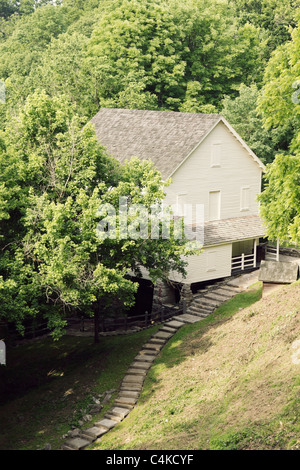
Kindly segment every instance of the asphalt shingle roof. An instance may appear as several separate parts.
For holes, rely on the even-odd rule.
[[[217,245],[223,243],[263,237],[265,236],[265,228],[260,216],[244,216],[246,217],[240,217],[213,221],[204,223],[204,246]]]
[[[97,138],[103,146],[107,148],[108,152],[122,163],[134,156],[142,160],[152,160],[157,169],[162,173],[163,179],[167,179],[196,146],[207,133],[222,117],[217,114],[183,113],[179,112],[123,109],[113,109],[103,108],[90,120],[95,127]]]

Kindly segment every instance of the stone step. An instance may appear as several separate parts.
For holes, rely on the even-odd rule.
[[[95,427],[104,428],[108,430],[112,429],[116,424],[116,422],[112,420],[103,418],[100,422],[95,423]]]
[[[159,352],[159,350],[157,349],[150,349],[143,347],[143,348],[139,353],[139,354],[151,356],[157,355]]]
[[[157,351],[158,352],[163,348],[164,344],[155,343],[154,341],[152,344],[151,340],[143,346],[143,350],[150,350],[153,355],[153,351]]]
[[[156,358],[158,356],[154,355],[150,355],[144,352],[144,350],[143,350],[135,357],[135,361],[139,361],[144,362],[144,361],[149,362],[153,362]]]
[[[126,404],[134,405],[137,401],[138,397],[132,397],[124,396],[122,391],[120,391],[118,397],[117,396],[116,400],[121,401],[123,401],[125,405]]]
[[[100,426],[102,427],[94,426],[93,427],[86,429],[82,430],[81,435],[82,433],[82,437],[86,438],[87,440],[90,439],[94,440],[98,438],[102,435],[106,433],[108,429],[106,427]]]
[[[206,298],[204,299],[207,299],[218,302],[222,302],[221,303],[225,301],[227,299],[223,298],[225,297],[217,294],[218,293],[213,292],[208,295],[204,297]]]
[[[173,333],[166,331],[162,331],[160,330],[154,334],[152,338],[162,339],[166,340],[172,337],[173,335]]]
[[[197,316],[199,319],[200,320],[205,318],[209,315],[196,311],[198,310],[192,310],[190,307],[187,312],[188,316],[189,315]]]
[[[147,370],[151,367],[151,363],[149,362],[148,362],[137,361],[132,363],[131,368],[138,369]]]
[[[124,384],[128,383],[141,384],[144,382],[144,377],[136,375],[132,375],[130,374],[125,376],[122,383]]]
[[[129,392],[134,391],[139,392],[142,390],[143,386],[143,384],[141,383],[122,383],[120,387],[120,391],[125,392]]]
[[[119,406],[124,407],[122,408],[127,408],[129,412],[134,408],[134,405],[127,404],[119,402],[116,401],[116,405]]]
[[[115,421],[117,422],[115,423],[120,423],[123,419],[122,417],[114,415],[109,412],[104,415],[104,418],[109,419]]]
[[[177,329],[175,328],[170,327],[166,325],[165,325],[158,331],[162,332],[171,333],[173,336],[176,333]]]
[[[135,368],[130,368],[127,370],[127,374],[139,376],[141,376],[145,377],[148,371],[146,370]]]
[[[191,302],[191,306],[195,306],[200,307],[208,312],[209,312],[213,311],[214,307],[212,306],[207,305],[201,301],[204,299],[200,298],[202,299],[194,299],[192,303]]]
[[[206,305],[210,307],[216,308],[223,302],[216,301],[215,299],[211,299],[206,297],[202,299],[202,305],[204,306]]]
[[[131,398],[135,398],[137,399],[140,395],[140,391],[123,390],[120,390],[120,394],[122,394],[122,396]]]
[[[166,343],[166,339],[164,339],[154,336],[152,336],[150,340],[149,341],[149,342],[154,343],[161,344],[162,346]]]
[[[190,304],[189,308],[197,308],[199,310],[203,311],[208,314],[212,313],[212,312],[214,309],[214,307],[210,307],[206,305],[205,305],[201,302],[197,302],[195,301]]]
[[[216,290],[215,293],[216,294],[223,297],[228,299],[232,298],[235,294],[234,292],[231,292],[225,289],[221,288],[220,288]]]
[[[63,445],[74,450],[80,450],[90,445],[91,441],[91,440],[84,439],[80,437],[75,437],[77,438],[74,438],[66,440],[65,444]]]
[[[64,444],[61,446],[61,450],[73,451],[77,450],[77,449],[70,447]]]
[[[194,315],[187,314],[183,314],[177,317],[173,317],[176,319],[179,319],[185,323],[194,323],[198,321],[199,321],[199,317],[198,317]]]
[[[241,292],[242,289],[239,287],[235,285],[230,285],[228,282],[227,284],[222,286],[222,289],[225,290],[229,291],[230,292],[234,292],[236,293]]]
[[[178,329],[182,327],[184,323],[179,321],[173,320],[172,320],[168,322],[167,321],[166,326],[167,326]]]
[[[128,406],[128,405],[133,407],[136,404],[137,400],[136,398],[120,396],[115,400],[115,403],[119,405],[123,405]]]
[[[188,309],[188,310],[192,310],[201,314],[207,315],[205,316],[212,314],[214,310],[213,309],[207,310],[202,307],[197,305],[191,304],[191,305]]]
[[[113,415],[118,416],[124,419],[128,414],[129,412],[129,410],[125,408],[119,407],[115,407],[111,409],[110,412]]]

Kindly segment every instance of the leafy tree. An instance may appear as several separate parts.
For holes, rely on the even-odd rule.
[[[124,0],[118,7],[103,14],[92,35],[90,45],[91,67],[94,71],[101,106],[120,106],[128,87],[133,96],[133,107],[137,106],[162,109],[199,109],[205,105],[219,106],[221,98],[226,94],[233,94],[241,81],[251,80],[253,73],[258,67],[259,47],[256,28],[248,24],[238,28],[226,2],[199,0],[195,2],[190,1],[185,4],[173,2],[161,3],[155,0],[132,1]],[[141,104],[138,98],[142,94],[144,95]],[[198,101],[198,107],[194,104]]]
[[[198,98],[201,104],[210,104],[219,108],[221,99],[226,95],[234,96],[241,82],[249,85],[261,69],[259,60],[260,54],[257,28],[250,24],[246,24],[240,27],[234,16],[234,11],[227,2],[200,0],[195,2],[191,1],[181,4],[177,4],[176,13],[176,19],[184,31],[185,43],[185,53],[183,58],[186,62],[186,72],[187,84],[193,87],[194,97]],[[195,94],[195,86],[199,88],[198,95]],[[187,96],[190,92],[190,88],[187,88]],[[191,82],[196,82],[194,87]]]
[[[87,38],[83,35],[79,33],[63,33],[57,38],[53,38],[47,49],[45,49],[41,57],[39,65],[33,68],[28,78],[31,90],[36,90],[42,87],[49,95],[53,96],[61,94],[68,96],[72,102],[77,104],[77,109],[80,114],[89,117],[95,114],[99,109],[99,103],[97,99],[97,95],[90,77],[90,71],[86,62]]]
[[[292,40],[276,49],[273,54],[269,62],[265,72],[263,92],[259,101],[259,110],[263,115],[265,126],[269,128],[273,127],[282,128],[286,127],[287,123],[294,128],[295,135],[299,132],[300,124],[300,113],[299,104],[297,98],[297,91],[300,87],[299,85],[300,69],[300,30],[299,26],[300,16],[298,18],[298,26],[292,31]]]
[[[259,28],[259,34],[263,49],[263,56],[265,60],[268,60],[272,51],[276,49],[279,45],[283,44],[291,39],[290,32],[290,28],[296,27],[296,13],[300,6],[300,0],[230,0],[230,2],[236,10],[237,17],[242,24],[250,23]]]
[[[257,109],[258,100],[260,92],[255,84],[248,87],[242,84],[239,89],[239,96],[233,99],[226,97],[223,102],[222,114],[247,143],[250,147],[265,164],[269,163],[273,161],[278,150],[288,150],[288,134],[285,129],[281,131],[277,129],[265,129],[262,115]]]
[[[0,79],[5,81],[7,94],[6,107],[7,112],[14,113],[17,108],[23,105],[28,95],[33,92],[32,85],[29,75],[35,72],[45,50],[52,40],[57,37],[66,30],[69,25],[74,19],[64,8],[49,4],[45,6],[38,8],[31,14],[20,18],[12,22],[13,27],[9,35],[4,41],[0,42],[0,54],[1,58],[0,67]],[[6,123],[2,122],[2,128]]]
[[[17,0],[19,1],[13,0],[0,0],[0,17],[6,19],[15,13],[19,15],[29,15],[33,13],[36,8],[46,5],[54,2],[51,0]],[[58,5],[60,4],[60,0],[56,0],[54,4]]]
[[[11,16],[16,10],[14,5],[12,1],[8,0],[0,0],[0,18],[4,18],[5,19]]]
[[[161,175],[149,164],[134,160],[121,167],[111,158],[107,156],[96,138],[94,128],[89,124],[84,126],[66,97],[50,97],[44,92],[34,94],[27,99],[25,107],[15,120],[10,122],[3,137],[1,165],[4,177],[0,181],[0,197],[3,201],[2,218],[5,223],[2,228],[0,267],[1,278],[0,291],[2,317],[15,321],[20,329],[24,319],[29,316],[35,317],[41,313],[46,318],[55,338],[59,337],[65,324],[65,315],[68,309],[80,309],[98,320],[99,312],[105,313],[116,299],[123,305],[130,306],[134,299],[133,295],[137,287],[127,276],[130,271],[139,273],[141,267],[147,268],[153,279],[166,276],[170,269],[184,273],[185,263],[180,256],[192,252],[183,241],[171,236],[170,239],[132,238],[102,238],[97,235],[96,226],[101,217],[97,212],[100,204],[109,204],[118,209],[119,197],[128,197],[128,205],[141,204],[148,208],[155,203],[159,203],[164,195]],[[6,188],[10,197],[6,199]]]
[[[268,168],[266,176],[267,182],[267,186],[260,197],[261,205],[261,214],[267,225],[267,233],[270,239],[278,239],[282,242],[289,242],[300,243],[300,152],[295,155],[277,155],[273,163]]]
[[[300,183],[299,177],[300,173],[300,100],[298,100],[299,91],[300,63],[300,31],[299,26],[292,33],[292,41],[276,49],[269,63],[265,73],[263,93],[259,101],[259,109],[262,113],[266,127],[280,130],[285,129],[288,124],[292,130],[288,152],[279,154],[268,168],[266,176],[267,186],[260,198],[262,215],[266,222],[268,229],[268,235],[273,238],[279,237],[281,241],[292,241],[300,243],[300,195],[299,191]]]
[[[104,15],[100,21],[92,36],[90,52],[99,68],[100,76],[99,86],[102,100],[114,103],[118,101],[119,94],[126,90],[130,84],[135,83],[142,85],[142,89],[148,96],[148,101],[154,102],[155,107],[161,106],[165,94],[172,99],[181,93],[177,89],[181,87],[181,78],[184,72],[185,63],[181,60],[182,40],[180,29],[175,25],[173,17],[166,5],[147,1],[138,2],[125,0],[120,7]]]

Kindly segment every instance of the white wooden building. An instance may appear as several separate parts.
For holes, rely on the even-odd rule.
[[[260,238],[265,237],[265,231],[259,215],[259,205],[257,197],[261,190],[261,182],[264,165],[226,120],[221,115],[121,109],[101,109],[91,122],[95,125],[97,138],[107,149],[110,154],[123,162],[135,155],[142,160],[152,160],[157,169],[162,173],[163,180],[171,177],[172,183],[167,189],[166,204],[204,204],[204,243],[203,252],[198,256],[188,257],[187,277],[183,280],[177,273],[170,273],[170,280],[187,284],[191,284],[228,277],[239,270],[255,267],[257,262],[257,249]]]

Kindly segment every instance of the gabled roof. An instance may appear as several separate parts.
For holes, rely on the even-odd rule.
[[[95,127],[97,137],[103,146],[107,148],[108,152],[122,163],[134,156],[142,160],[151,160],[162,175],[163,179],[168,179],[192,152],[214,128],[221,120],[228,129],[239,141],[258,165],[264,170],[264,165],[241,138],[221,115],[217,114],[184,113],[178,112],[123,109],[113,109],[103,108],[90,120]]]

